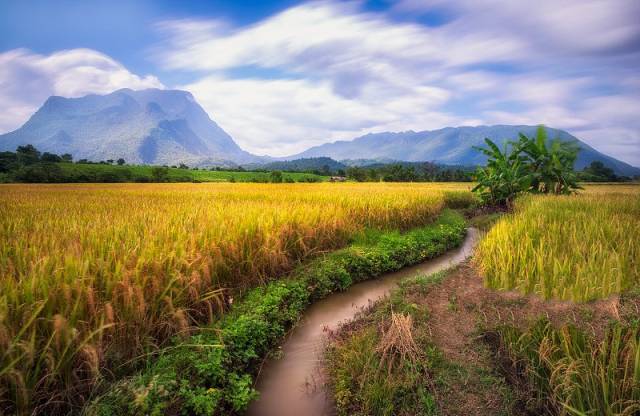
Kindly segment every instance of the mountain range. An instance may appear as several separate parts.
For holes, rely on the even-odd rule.
[[[130,164],[154,164],[223,165],[231,161],[237,163],[255,162],[261,159],[241,149],[230,136],[212,120],[188,91],[151,89],[137,91],[122,89],[106,95],[89,95],[79,98],[50,97],[28,121],[17,130],[0,136],[0,150],[14,150],[18,145],[32,144],[40,150],[59,154],[70,153],[75,159],[102,160],[123,158]]]
[[[241,149],[230,136],[214,122],[188,91],[151,89],[137,91],[122,89],[106,95],[93,94],[78,98],[50,97],[26,123],[15,131],[0,135],[0,150],[14,151],[18,145],[32,144],[40,150],[58,154],[71,153],[75,159],[102,160],[123,158],[130,164],[161,164],[172,165],[183,163],[192,166],[256,165],[286,160],[327,157],[350,164],[349,160],[400,161],[426,161],[450,165],[483,165],[487,158],[472,147],[484,145],[483,138],[488,137],[500,144],[518,137],[518,132],[534,136],[536,126],[512,125],[450,127],[429,131],[388,132],[368,134],[349,141],[338,141],[313,147],[299,154],[278,158],[254,155]],[[548,137],[574,142],[581,148],[576,163],[576,169],[582,169],[594,161],[600,161],[620,175],[640,175],[640,169],[601,153],[565,131],[548,127]]]
[[[352,159],[356,156],[362,159],[407,161],[411,162],[422,161],[429,161],[445,165],[461,165],[468,166],[486,164],[486,156],[474,149],[473,146],[485,146],[484,138],[490,138],[499,145],[518,138],[518,132],[530,136],[535,136],[537,126],[517,125],[493,125],[495,126],[451,127],[436,130],[415,132],[411,131],[394,133],[390,132],[368,134],[349,141],[338,141],[313,147],[301,153],[288,157],[288,159],[310,158],[323,156],[338,160]],[[640,169],[601,153],[565,131],[547,127],[548,137],[576,143],[580,148],[575,165],[576,170],[582,170],[593,161],[600,161],[611,168],[618,174],[631,176],[640,174]]]

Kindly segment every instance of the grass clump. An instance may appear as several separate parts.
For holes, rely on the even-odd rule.
[[[636,415],[640,413],[640,328],[637,323],[628,325],[620,322],[614,322],[608,328],[602,340],[595,340],[583,331],[570,325],[555,329],[548,320],[543,319],[524,331],[508,326],[497,329],[501,339],[501,351],[511,366],[510,371],[520,377],[521,386],[529,388],[530,401],[528,405],[531,411],[562,415],[583,415],[594,414],[606,416],[623,415]]]
[[[534,293],[544,297],[576,301],[586,301],[603,297],[629,289],[640,283],[640,241],[636,236],[640,234],[640,187],[633,193],[602,192],[573,196],[532,196],[517,200],[514,213],[499,220],[477,247],[476,261],[488,287],[502,289],[517,289],[525,293]]]
[[[379,350],[384,344],[384,335],[380,334],[375,326],[369,326],[349,338],[345,343],[335,347],[330,353],[331,368],[335,400],[339,415],[410,415],[421,414],[428,415],[435,414],[435,400],[429,388],[429,370],[426,360],[403,360],[395,357],[395,353],[386,355]],[[392,361],[384,361],[394,358],[394,365],[389,365]]]
[[[254,289],[222,319],[214,325],[162,352],[159,358],[150,361],[150,366],[137,376],[119,383],[92,404],[85,412],[90,415],[165,414],[241,414],[257,393],[252,389],[254,375],[261,360],[281,339],[310,303],[335,291],[345,289],[352,283],[428,259],[460,244],[465,234],[465,223],[461,215],[446,210],[435,224],[403,234],[391,233],[377,236],[371,245],[358,245],[322,257],[297,270],[290,279],[276,281]]]

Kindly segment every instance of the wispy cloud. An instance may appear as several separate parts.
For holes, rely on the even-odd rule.
[[[312,2],[293,7],[250,26],[235,27],[229,22],[217,20],[181,20],[161,22],[158,27],[167,36],[162,48],[154,50],[154,56],[166,69],[189,72],[200,80],[180,86],[193,92],[215,119],[249,150],[273,154],[288,154],[325,141],[375,131],[439,128],[448,125],[491,123],[543,123],[572,131],[597,148],[639,165],[640,155],[622,150],[631,143],[640,148],[640,126],[630,111],[593,111],[598,98],[615,97],[620,101],[609,104],[637,108],[640,103],[640,91],[634,71],[640,62],[640,25],[633,16],[640,15],[638,3],[631,0],[540,1],[534,7],[521,2],[491,0],[427,1],[405,0],[386,12],[366,12],[360,3]],[[450,18],[443,24],[428,26],[406,18],[435,11],[445,12]],[[261,76],[261,71],[278,70],[277,78]],[[237,69],[249,67],[254,69],[249,76]]]
[[[77,49],[60,51],[49,55],[40,55],[25,49],[18,49],[0,53],[0,108],[8,110],[0,112],[0,132],[10,131],[20,126],[50,95],[59,95],[67,97],[75,97],[93,93],[108,93],[120,88],[128,87],[136,89],[154,87],[162,87],[162,83],[156,78],[152,76],[141,77],[131,73],[122,65],[108,56],[90,49]]]
[[[193,18],[157,22],[157,28],[163,40],[149,49],[149,58],[174,79],[188,80],[168,86],[190,90],[216,121],[249,151],[274,155],[291,154],[328,140],[347,139],[369,132],[433,129],[451,125],[541,123],[568,130],[598,149],[640,166],[640,41],[640,2],[633,0],[539,0],[535,4],[505,0],[405,0],[389,3],[389,9],[370,12],[364,2],[325,1],[302,3],[247,26],[238,26],[228,20]],[[156,77],[136,75],[112,58],[93,50],[76,49],[41,55],[23,49],[0,53],[0,107],[11,109],[0,114],[0,132],[17,127],[50,94],[76,96],[88,93],[105,93],[121,87],[141,88],[162,85]],[[428,21],[433,13],[446,18]]]

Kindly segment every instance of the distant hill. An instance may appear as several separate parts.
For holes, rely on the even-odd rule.
[[[59,154],[71,153],[75,159],[102,160],[123,158],[129,163],[142,164],[172,164],[185,163],[191,166],[216,165],[229,165],[264,160],[242,150],[227,133],[212,120],[188,91],[150,89],[138,91],[122,89],[106,95],[89,95],[79,98],[50,97],[34,115],[18,130],[0,136],[0,150],[15,150],[18,145],[32,144],[40,150]]]
[[[520,132],[530,136],[535,135],[536,126],[516,125],[497,125],[495,126],[460,127],[449,127],[437,130],[416,132],[412,131],[393,133],[388,132],[384,133],[368,134],[349,141],[338,141],[313,147],[301,153],[290,156],[285,159],[328,157],[337,160],[360,159],[411,161],[430,161],[440,164],[469,166],[486,164],[486,156],[473,149],[473,146],[483,146],[485,136],[500,144],[516,138]],[[559,138],[564,141],[575,141],[581,149],[576,162],[576,169],[581,170],[593,161],[600,161],[620,175],[640,175],[640,169],[599,152],[565,131],[551,128],[547,128],[550,138]]]

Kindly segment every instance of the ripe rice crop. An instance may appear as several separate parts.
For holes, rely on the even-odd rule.
[[[524,331],[508,326],[497,329],[501,339],[501,352],[512,366],[516,376],[522,377],[530,390],[529,406],[544,414],[571,415],[600,415],[604,416],[637,415],[640,410],[640,325],[626,325],[620,322],[610,323],[602,339],[594,339],[583,331],[568,324],[556,329],[548,320],[542,319]]]
[[[106,374],[115,378],[125,372],[130,361],[156,350],[161,343],[175,334],[187,334],[193,325],[210,322],[223,311],[231,295],[289,271],[301,260],[344,245],[365,228],[406,229],[430,222],[449,201],[472,200],[468,185],[398,184],[303,184],[287,185],[229,184],[125,184],[121,185],[7,185],[0,188],[0,409],[34,410],[34,406],[50,406],[57,401],[80,405],[90,392],[90,386]]]
[[[640,187],[632,186],[621,188],[614,186],[607,188],[595,186],[587,188],[584,194],[569,196],[531,196],[518,200],[514,214],[504,217],[493,227],[479,245],[476,254],[476,261],[487,285],[492,288],[507,289],[517,289],[525,293],[535,293],[547,298],[556,298],[577,301],[585,301],[619,293],[640,283]]]

